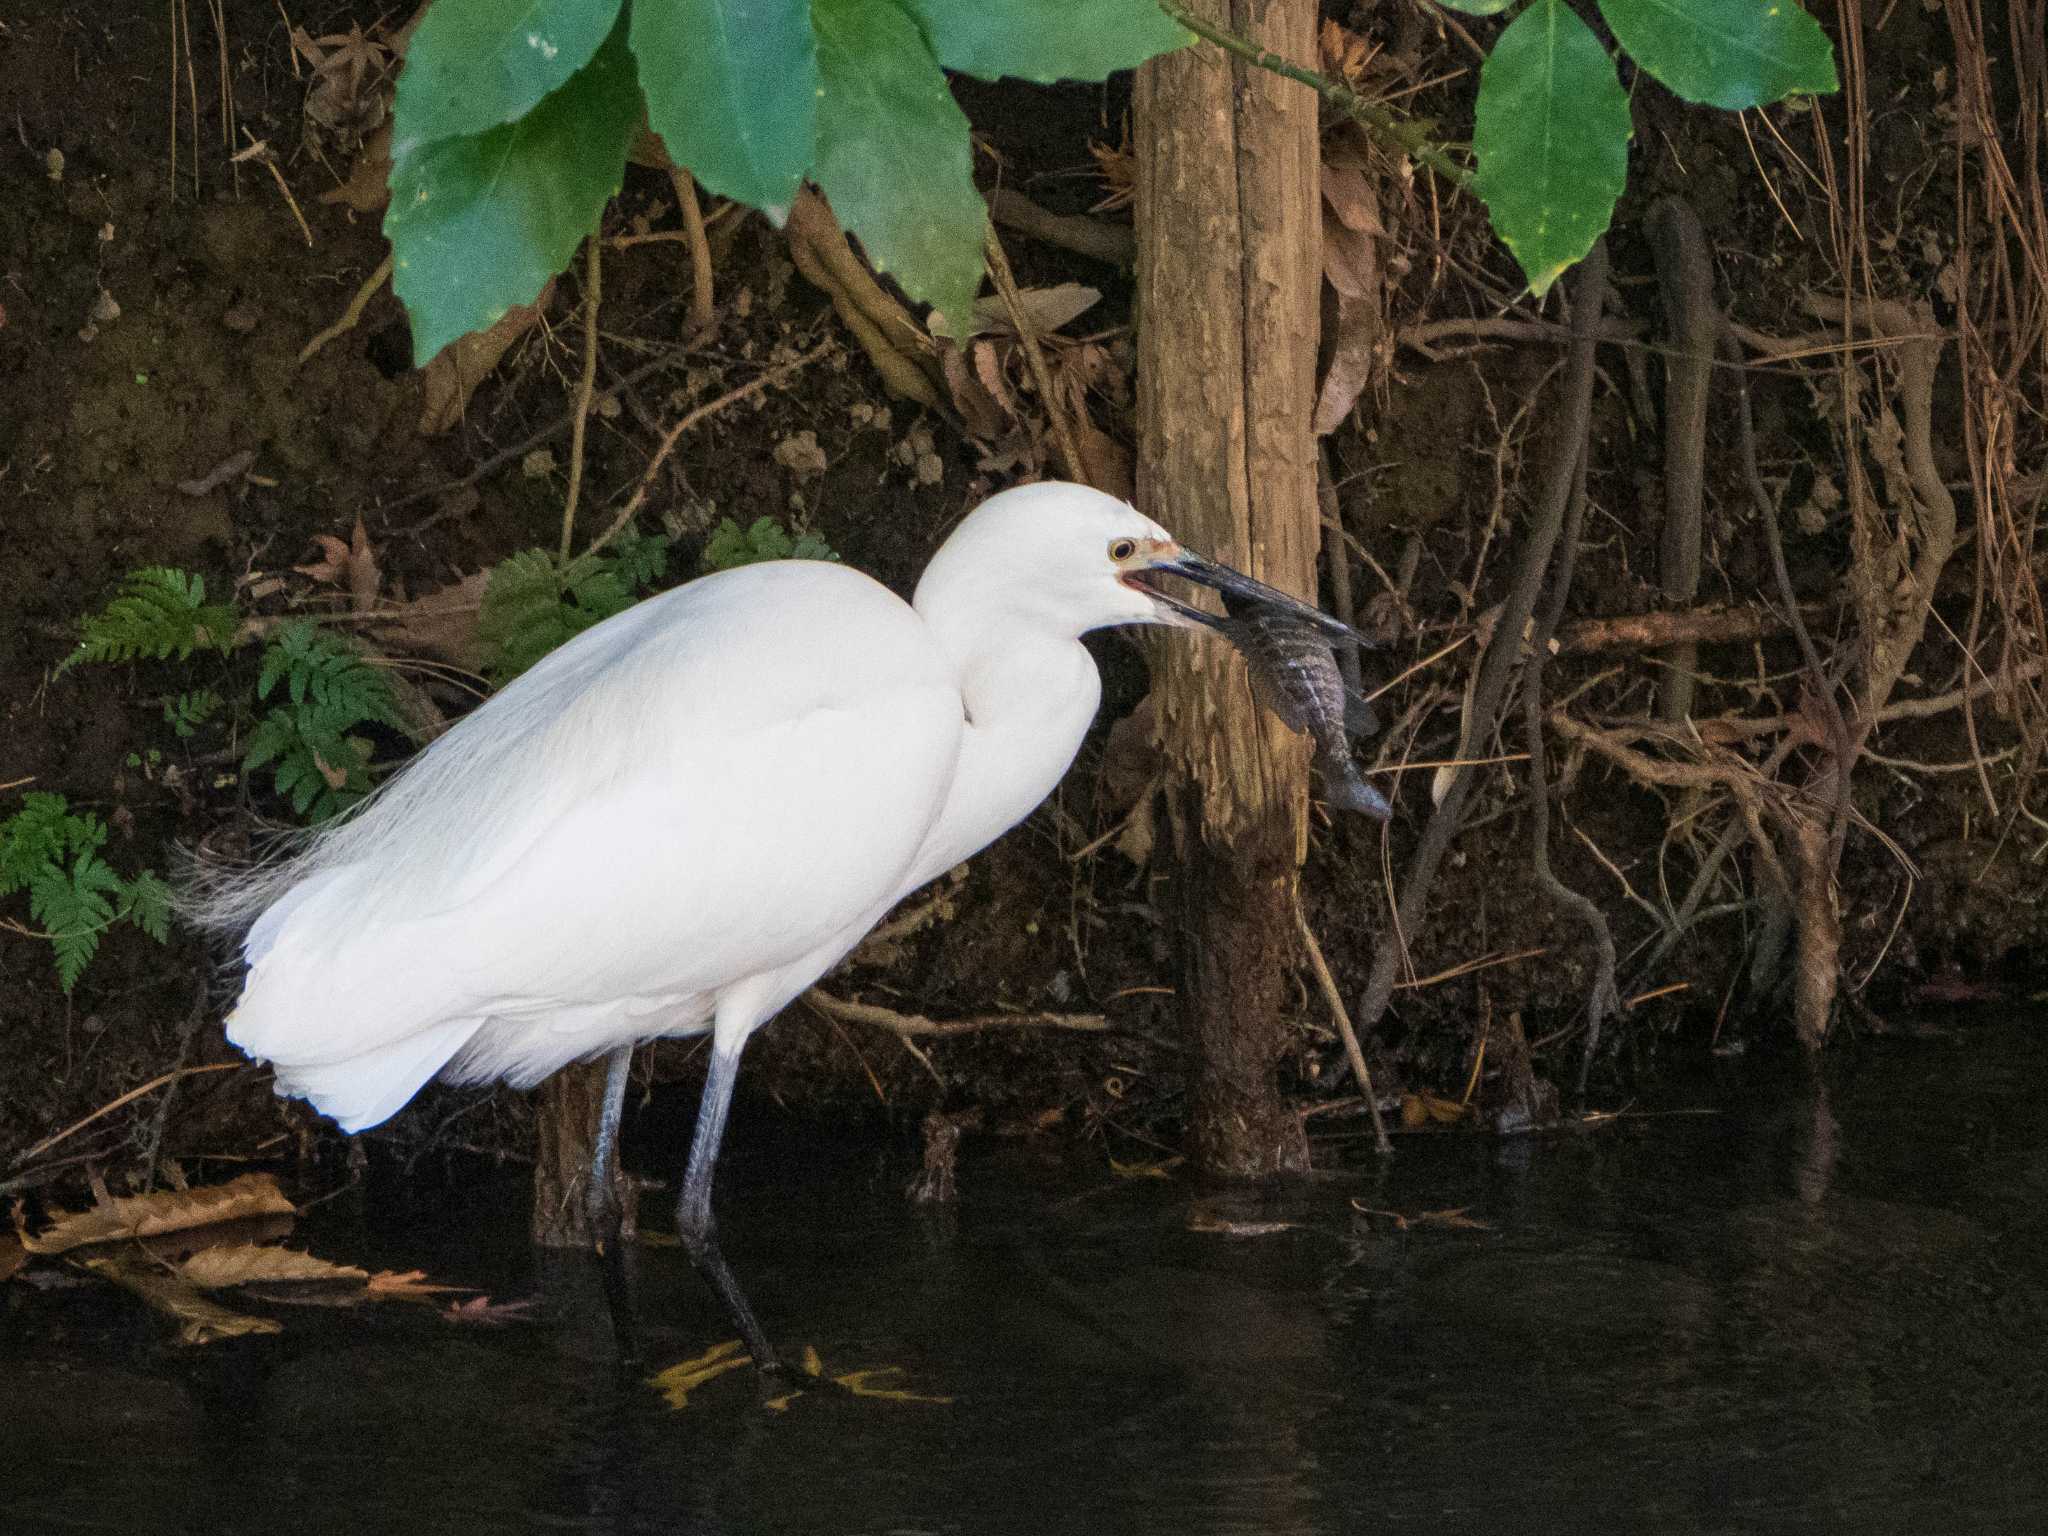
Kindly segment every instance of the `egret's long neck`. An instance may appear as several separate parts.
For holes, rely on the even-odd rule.
[[[1029,623],[1006,623],[983,616],[953,616],[941,612],[924,614],[943,653],[956,665],[967,717],[960,763],[945,806],[904,891],[916,888],[972,855],[1025,817],[1053,791],[1071,764],[1100,702],[1100,679],[1094,661],[1080,641]]]

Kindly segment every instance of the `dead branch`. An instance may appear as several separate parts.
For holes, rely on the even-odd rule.
[[[993,220],[1026,235],[1125,271],[1134,268],[1136,257],[1136,234],[1128,227],[1085,216],[1053,214],[1014,189],[995,188],[987,198]]]
[[[905,1038],[950,1038],[992,1029],[1011,1028],[1045,1028],[1078,1032],[1104,1032],[1110,1027],[1107,1018],[1098,1014],[1062,1014],[1045,1011],[985,1014],[956,1020],[938,1021],[921,1015],[901,1012],[879,1005],[838,998],[814,986],[802,994],[802,1001],[825,1018],[868,1025]]]

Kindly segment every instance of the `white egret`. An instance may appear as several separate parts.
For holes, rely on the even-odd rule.
[[[353,1133],[392,1116],[431,1078],[531,1086],[570,1062],[607,1054],[609,1073],[592,1191],[606,1193],[631,1051],[638,1041],[710,1031],[713,1049],[678,1210],[680,1234],[765,1366],[773,1356],[715,1245],[711,1180],[743,1045],[752,1033],[841,959],[896,902],[1026,817],[1069,768],[1099,703],[1100,677],[1079,636],[1104,625],[1190,622],[1195,610],[1145,584],[1166,572],[1281,605],[1330,632],[1349,632],[1303,604],[1182,549],[1163,528],[1116,499],[1077,485],[1037,484],[998,494],[967,516],[931,560],[909,604],[863,574],[834,563],[783,560],[713,574],[651,598],[575,637],[455,725],[356,813],[279,863],[214,876],[194,898],[201,922],[245,935],[246,981],[226,1024],[231,1042],[274,1067],[277,1093],[304,1098]]]

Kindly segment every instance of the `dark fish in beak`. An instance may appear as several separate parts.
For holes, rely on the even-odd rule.
[[[1361,776],[1351,752],[1349,736],[1375,734],[1379,724],[1368,702],[1348,693],[1335,660],[1335,642],[1368,643],[1353,629],[1288,595],[1222,565],[1182,551],[1174,561],[1127,577],[1185,620],[1217,630],[1244,655],[1260,701],[1292,730],[1311,734],[1316,760],[1331,806],[1389,820],[1391,805]],[[1219,617],[1163,593],[1148,577],[1178,575],[1220,591],[1228,617]]]

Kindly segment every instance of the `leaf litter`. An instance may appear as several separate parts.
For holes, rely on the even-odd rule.
[[[435,1283],[421,1271],[375,1272],[281,1245],[299,1213],[271,1173],[249,1173],[220,1185],[161,1190],[122,1198],[102,1193],[94,1207],[77,1213],[54,1208],[41,1232],[29,1232],[20,1204],[14,1210],[15,1232],[0,1234],[0,1284],[43,1259],[55,1259],[126,1290],[179,1324],[178,1342],[194,1345],[283,1331],[281,1321],[234,1310],[208,1293],[239,1292],[264,1303],[341,1306],[390,1301],[425,1303],[447,1322],[495,1327],[524,1319],[532,1301],[496,1301],[472,1287]]]

